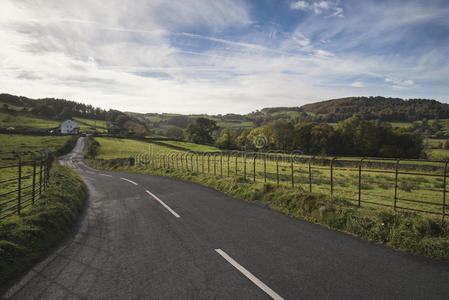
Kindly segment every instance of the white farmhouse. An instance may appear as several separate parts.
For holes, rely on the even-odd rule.
[[[79,132],[79,128],[76,121],[72,120],[67,120],[63,122],[62,122],[60,126],[60,128],[61,134],[78,134]]]

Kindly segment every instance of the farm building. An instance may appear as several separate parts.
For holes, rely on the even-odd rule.
[[[127,134],[129,133],[128,129],[118,125],[114,124],[108,128],[108,134]]]
[[[73,120],[67,120],[63,122],[62,122],[60,126],[60,130],[61,134],[78,134],[79,132],[79,128],[77,122]]]

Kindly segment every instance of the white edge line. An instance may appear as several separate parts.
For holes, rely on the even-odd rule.
[[[170,212],[177,218],[180,218],[180,216],[161,200],[156,196],[150,192],[151,191],[146,190],[147,193],[155,199]]]
[[[112,177],[112,175],[104,174],[99,174],[99,175],[108,177]]]
[[[226,253],[222,250],[220,249],[215,249],[216,252],[220,255],[251,281],[257,286],[261,289],[272,298],[278,300],[284,299],[261,281],[242,266],[239,264]]]
[[[135,185],[139,185],[137,183],[128,179],[121,177],[119,178],[121,179],[131,183]]]

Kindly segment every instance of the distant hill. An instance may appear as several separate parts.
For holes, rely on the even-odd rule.
[[[148,133],[175,138],[181,138],[188,125],[199,117],[205,117],[216,121],[220,128],[231,128],[239,132],[257,127],[279,119],[288,119],[295,124],[303,122],[317,122],[336,123],[351,117],[356,116],[364,120],[378,120],[382,122],[403,122],[411,125],[415,121],[421,121],[425,119],[449,119],[449,104],[441,103],[435,100],[421,99],[412,99],[406,100],[398,98],[372,97],[350,97],[330,100],[308,104],[298,107],[269,107],[246,114],[224,114],[214,115],[196,114],[186,115],[170,113],[143,113],[123,112],[116,110],[105,110],[97,107],[63,99],[46,98],[42,99],[34,99],[6,94],[0,94],[0,127],[6,127],[2,123],[1,114],[19,114],[25,117],[41,118],[47,120],[61,120],[69,118],[82,118],[92,120],[102,121],[104,129],[111,123],[122,125],[135,132],[142,133]]]
[[[58,126],[60,121],[72,118],[76,119],[81,125],[85,129],[89,131],[100,129],[105,132],[110,124],[116,124],[138,134],[148,134],[149,130],[145,127],[145,123],[141,122],[135,118],[117,110],[106,110],[90,105],[68,100],[51,98],[35,99],[7,94],[0,94],[0,127],[6,128],[11,126],[17,128],[23,129],[30,128],[53,128]]]
[[[327,122],[337,122],[346,119],[355,115],[362,119],[367,120],[394,121],[403,121],[408,122],[419,121],[424,119],[449,118],[449,104],[441,103],[435,100],[421,99],[413,99],[405,100],[398,98],[387,98],[386,97],[351,97],[331,100],[304,105],[300,108],[305,112],[313,115],[319,120]]]

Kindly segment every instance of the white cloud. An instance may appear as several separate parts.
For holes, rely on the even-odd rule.
[[[293,9],[297,9],[304,10],[309,8],[310,6],[310,4],[308,2],[304,1],[299,1],[291,3],[291,8]]]
[[[405,89],[405,88],[413,86],[415,84],[413,80],[408,79],[406,80],[388,77],[384,79],[384,83],[385,82],[393,85],[391,86],[397,89]]]
[[[291,3],[290,7],[295,10],[312,11],[316,14],[318,15],[322,13],[324,11],[328,11],[332,12],[330,16],[338,16],[343,17],[343,9],[339,7],[337,7],[335,3],[331,3],[330,1],[317,1],[313,2],[303,1],[297,1]]]
[[[292,32],[284,32],[274,25],[268,30],[253,31],[250,9],[236,1],[219,1],[215,2],[191,0],[169,2],[160,0],[148,1],[109,1],[107,7],[93,0],[61,2],[55,0],[17,1],[1,0],[0,5],[0,91],[32,97],[63,97],[105,107],[144,112],[218,113],[237,112],[244,113],[266,106],[280,105],[295,106],[314,101],[353,95],[356,86],[368,94],[378,95],[380,89],[388,96],[395,93],[405,97],[410,90],[417,91],[415,82],[438,81],[446,87],[449,70],[445,53],[436,49],[418,57],[403,58],[395,56],[368,55],[360,52],[340,50],[360,45],[373,38],[382,42],[388,25],[399,28],[390,21],[366,22],[367,15],[346,17],[346,23],[340,18],[327,18],[325,22],[316,22],[315,8],[329,15],[337,8],[331,1],[308,2],[304,1],[295,2],[298,9],[305,6],[311,14]],[[239,28],[251,32],[242,36],[231,36],[219,33],[234,31]],[[437,95],[447,96],[447,89],[440,88]],[[369,78],[384,82],[373,85]],[[363,78],[363,82],[353,82],[352,78]],[[378,27],[377,32],[369,26]],[[436,15],[428,13],[429,18]]]

